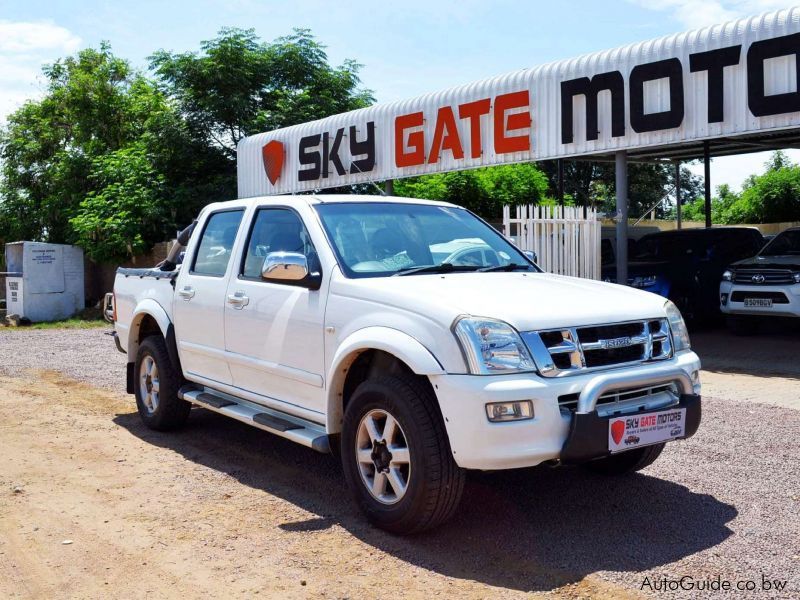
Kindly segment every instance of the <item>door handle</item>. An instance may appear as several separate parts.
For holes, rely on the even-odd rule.
[[[194,297],[195,293],[194,289],[190,286],[186,286],[179,290],[178,294],[187,301]]]
[[[232,305],[236,309],[241,309],[249,304],[249,298],[242,291],[238,291],[233,294],[227,296],[228,303]]]

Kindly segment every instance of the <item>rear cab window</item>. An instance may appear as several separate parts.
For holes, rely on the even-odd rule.
[[[210,215],[206,222],[195,254],[190,272],[196,275],[202,275],[216,277],[223,277],[227,270],[240,224],[244,213],[243,209],[216,212]]]

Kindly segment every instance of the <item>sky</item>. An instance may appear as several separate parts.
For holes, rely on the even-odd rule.
[[[222,26],[251,27],[267,42],[288,33],[295,27],[309,28],[327,48],[329,58],[335,65],[350,57],[363,64],[361,74],[363,86],[372,90],[378,102],[397,100],[555,60],[614,47],[788,6],[776,0],[574,0],[567,2],[532,0],[405,0],[398,2],[351,0],[218,0],[113,2],[48,0],[0,1],[0,119],[29,98],[42,94],[41,66],[85,47],[96,47],[106,39],[115,53],[142,69],[147,69],[147,57],[158,48],[177,52],[198,50],[201,40],[212,39]],[[761,172],[768,155],[760,153],[713,160],[712,165],[712,187],[725,183],[737,190],[748,175]],[[789,157],[800,163],[800,150],[790,150]],[[702,175],[702,164],[691,168]]]

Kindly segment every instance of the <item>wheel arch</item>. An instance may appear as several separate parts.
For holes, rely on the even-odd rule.
[[[369,327],[357,331],[349,335],[340,345],[335,354],[328,374],[326,423],[328,434],[337,434],[341,432],[344,409],[349,395],[361,381],[367,378],[376,370],[389,373],[395,368],[422,377],[427,381],[429,375],[445,374],[445,370],[431,351],[415,338],[398,330],[385,327]]]
[[[131,361],[135,360],[136,354],[141,343],[146,337],[155,333],[160,333],[166,340],[168,331],[172,324],[170,319],[163,307],[154,300],[150,299],[145,299],[138,304],[133,314],[128,335],[128,360]]]

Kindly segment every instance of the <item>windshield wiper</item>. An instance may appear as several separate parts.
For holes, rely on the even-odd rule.
[[[476,271],[480,272],[507,271],[508,272],[520,269],[530,270],[530,265],[521,264],[517,264],[512,262],[506,265],[498,265],[480,268]]]
[[[473,271],[478,270],[473,266],[463,265],[457,266],[451,263],[441,263],[441,264],[412,267],[406,267],[399,270],[391,276],[403,276],[415,274],[430,273],[449,273],[457,271]]]

